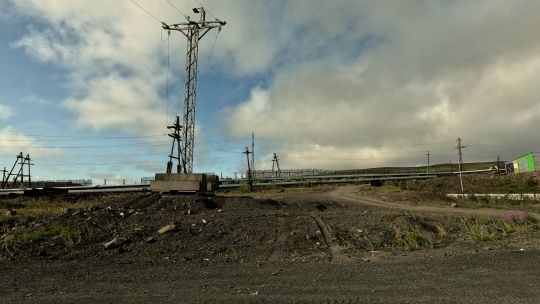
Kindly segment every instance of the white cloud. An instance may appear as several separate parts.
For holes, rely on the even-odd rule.
[[[348,20],[349,15],[356,15],[358,22],[345,21],[339,26],[333,18],[316,19],[318,6],[299,1],[292,5],[302,7],[293,11],[294,20],[282,23],[292,31],[305,31],[304,36],[315,38],[292,40],[278,54],[309,54],[310,50],[320,47],[322,54],[287,63],[287,67],[276,70],[266,89],[256,88],[246,100],[225,110],[222,117],[234,137],[248,136],[253,131],[264,138],[281,140],[290,143],[274,146],[286,155],[297,150],[315,152],[323,161],[306,157],[290,157],[291,167],[302,166],[331,168],[335,167],[376,165],[382,161],[390,163],[411,163],[403,153],[392,148],[396,145],[407,147],[411,154],[418,155],[415,162],[422,161],[423,150],[434,148],[441,142],[447,143],[446,150],[437,151],[439,161],[446,161],[455,153],[452,142],[460,135],[470,142],[493,144],[491,149],[470,148],[467,152],[469,159],[496,158],[497,153],[504,153],[507,158],[525,151],[538,150],[538,132],[540,89],[535,83],[540,79],[539,69],[540,33],[529,29],[540,27],[540,20],[535,16],[540,10],[540,4],[528,1],[513,3],[502,1],[434,1],[430,2],[410,1],[388,2],[358,1],[338,1],[334,9],[342,13],[342,20]],[[293,26],[300,24],[315,24],[308,21],[316,22],[316,30]],[[364,151],[376,151],[372,161],[363,156]],[[320,147],[301,146],[307,143]],[[346,13],[339,10],[347,7]]]
[[[0,129],[0,156],[7,157],[13,157],[13,162],[16,156],[22,151],[24,155],[29,154],[31,158],[39,157],[62,156],[62,150],[58,148],[53,148],[45,147],[35,138],[26,135],[17,131],[11,125]]]
[[[223,111],[222,120],[232,137],[248,136],[253,130],[262,139],[289,142],[268,147],[290,157],[290,166],[331,167],[343,165],[362,166],[383,161],[406,163],[407,157],[392,146],[417,144],[415,154],[440,142],[450,143],[445,154],[454,154],[451,143],[460,135],[467,140],[495,144],[503,140],[511,147],[496,151],[514,155],[536,148],[538,123],[540,92],[538,85],[540,66],[540,27],[540,2],[521,0],[443,1],[370,1],[366,0],[310,1],[226,1],[206,0],[209,19],[215,14],[227,22],[214,51],[214,71],[243,80],[253,75],[263,76],[265,83],[255,85],[247,99],[230,106]],[[74,113],[80,126],[98,130],[114,128],[129,132],[146,133],[162,132],[165,119],[163,94],[159,94],[166,84],[166,42],[161,41],[158,23],[129,1],[112,2],[103,0],[93,2],[60,0],[52,2],[34,0],[11,0],[20,11],[50,25],[45,29],[32,29],[15,44],[40,61],[56,64],[68,72],[71,95],[62,103]],[[184,20],[164,1],[140,1],[141,5],[168,23]],[[183,55],[172,57],[172,66],[183,65],[184,42],[171,37],[171,53]],[[200,59],[209,53],[214,39],[208,36],[202,41]],[[183,12],[189,12],[194,1],[174,1]],[[471,149],[467,153],[478,158],[493,151]],[[337,161],[325,163],[316,159],[332,156]],[[322,157],[307,157],[304,148]]]
[[[0,119],[7,119],[13,116],[14,113],[13,112],[12,108],[8,106],[0,104]]]

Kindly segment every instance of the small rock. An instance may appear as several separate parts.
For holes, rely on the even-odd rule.
[[[16,211],[12,210],[8,210],[4,211],[3,215],[7,217],[11,216],[15,216],[16,215]]]
[[[320,246],[320,242],[319,242],[314,243],[318,246],[319,244]]]
[[[217,209],[218,214],[219,213],[223,212],[223,210],[221,209]]]
[[[104,244],[104,246],[106,250],[113,249],[117,248],[123,245],[126,241],[125,239],[121,238],[114,238],[114,239]]]
[[[455,208],[457,207],[457,203],[452,203],[451,202],[450,207]]]
[[[145,243],[153,243],[157,241],[155,237],[151,236],[152,237],[149,237],[145,239]]]
[[[260,294],[258,293],[260,292],[256,291],[252,293],[250,293],[250,296],[256,296]]]
[[[192,213],[191,209],[189,209],[185,211],[186,216],[187,215],[190,215]]]
[[[208,222],[204,219],[202,219],[202,223],[205,224]]]
[[[210,259],[208,258],[204,258],[201,260],[206,261],[210,261]]]
[[[159,229],[158,232],[161,236],[162,235],[169,233],[176,232],[177,230],[177,229],[176,225],[172,224],[168,225],[167,225]]]
[[[119,216],[124,217],[125,216],[124,212],[120,212],[119,215]]]
[[[370,262],[370,259],[368,258],[362,258],[362,261],[365,262]]]

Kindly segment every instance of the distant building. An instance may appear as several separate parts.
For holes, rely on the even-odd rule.
[[[531,172],[540,171],[540,153],[532,152],[527,154],[520,156],[509,162],[505,163],[505,168],[507,172],[521,173],[526,172]]]

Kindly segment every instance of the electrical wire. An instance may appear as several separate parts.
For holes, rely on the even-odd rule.
[[[183,16],[186,20],[191,21],[189,17],[179,10],[171,1],[167,0],[166,0],[172,7],[176,9],[177,12]]]
[[[86,140],[107,140],[130,139],[136,139],[153,138],[165,136],[168,134],[143,135],[141,136],[80,136],[58,135],[54,135],[32,134],[25,134],[25,136],[34,137],[60,138],[65,138],[65,140],[61,140],[51,139],[50,140],[44,139],[3,139],[3,141],[65,141]],[[5,133],[1,135],[18,136],[23,135],[19,133]]]
[[[168,33],[167,46],[167,81],[166,96],[167,100],[166,111],[166,124],[168,123],[169,115],[169,87],[170,67],[170,35],[171,33],[169,29]]]
[[[153,14],[151,13],[146,9],[138,3],[136,1],[132,0],[130,0],[130,1],[144,11],[150,16],[159,22],[160,24],[163,23],[162,21]]]
[[[220,33],[220,30],[218,30],[213,43],[209,56],[207,60],[204,68],[200,78],[197,85],[197,89],[199,89],[200,88],[201,84],[205,78],[208,67],[214,51],[216,44],[218,38]]]
[[[39,147],[39,149],[78,149],[95,148],[118,147],[123,147],[136,146],[147,145],[151,146],[152,145],[163,144],[166,142],[164,141],[153,141],[151,142],[132,143],[124,144],[118,144],[102,145],[98,145],[76,146],[51,146]],[[11,149],[18,148],[16,149],[22,148],[26,148],[29,146],[0,146],[0,149]]]

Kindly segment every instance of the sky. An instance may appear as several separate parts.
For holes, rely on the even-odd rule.
[[[231,176],[246,169],[245,146],[251,146],[251,133],[255,133],[255,169],[271,169],[273,152],[279,155],[281,168],[356,169],[379,166],[405,166],[426,165],[428,150],[431,163],[457,162],[456,138],[463,138],[465,162],[505,160],[530,152],[540,151],[540,26],[540,2],[533,0],[429,0],[372,1],[368,0],[282,0],[270,1],[236,0],[121,0],[117,1],[95,0],[0,0],[0,165],[10,170],[19,151],[33,159],[32,178],[37,179],[92,179],[94,184],[127,182],[134,183],[164,171],[171,143],[166,126],[183,113],[182,102],[186,40],[180,33],[163,31],[161,23],[185,23],[185,15],[197,19],[191,8],[205,6],[208,19],[218,18],[227,22],[221,31],[212,30],[200,41],[194,170]]]

